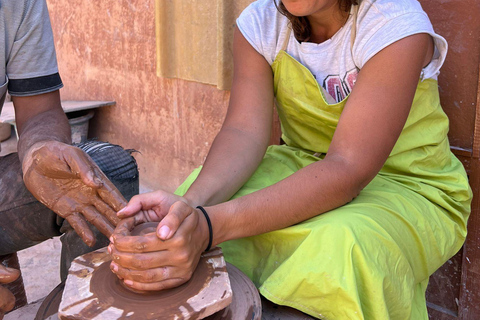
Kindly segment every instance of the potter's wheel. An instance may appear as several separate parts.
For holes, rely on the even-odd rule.
[[[74,260],[70,269],[65,289],[58,287],[45,299],[37,314],[36,320],[58,319],[56,313],[59,309],[61,319],[101,319],[105,320],[130,319],[205,319],[226,320],[261,319],[261,302],[258,292],[251,281],[234,266],[227,264],[224,275],[229,279],[232,294],[231,303],[223,309],[213,314],[212,307],[208,305],[209,301],[215,300],[217,305],[215,311],[224,307],[229,301],[224,278],[217,276],[223,272],[221,265],[225,263],[220,249],[216,248],[203,255],[191,281],[177,288],[146,294],[137,294],[133,293],[121,285],[117,277],[109,269],[110,258],[105,248],[82,256]],[[209,274],[218,275],[210,277],[208,286],[215,289],[207,292],[203,281],[195,281],[194,277],[201,278],[209,278]],[[228,302],[217,302],[221,299]],[[204,306],[201,304],[207,301]]]

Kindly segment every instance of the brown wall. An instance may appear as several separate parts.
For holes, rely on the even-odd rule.
[[[153,0],[106,0],[98,1],[74,0],[68,1],[48,0],[60,71],[65,87],[61,90],[62,100],[116,100],[116,107],[107,107],[97,112],[91,123],[90,136],[140,151],[136,158],[139,165],[141,182],[148,187],[172,190],[197,166],[201,164],[215,135],[219,130],[226,111],[229,96],[229,92],[217,90],[214,86],[174,79],[164,79],[156,77],[155,5]]]

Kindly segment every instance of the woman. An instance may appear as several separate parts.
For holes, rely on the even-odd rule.
[[[189,279],[203,250],[220,243],[227,261],[237,266],[253,280],[262,295],[275,303],[292,307],[321,319],[428,319],[425,300],[425,291],[429,276],[459,249],[465,238],[471,194],[463,167],[450,151],[447,137],[448,121],[440,106],[436,78],[446,55],[446,41],[434,32],[429,20],[416,0],[364,0],[357,3],[352,0],[259,0],[250,5],[239,18],[234,40],[234,77],[228,113],[202,168],[195,171],[177,191],[181,198],[162,191],[137,196],[118,214],[122,217],[136,217],[118,226],[110,250],[116,259],[111,268],[131,287],[142,290],[156,290],[179,285]],[[285,145],[268,147],[274,98],[277,103]],[[128,232],[134,224],[150,220],[160,221],[156,237],[144,238],[129,237]]]

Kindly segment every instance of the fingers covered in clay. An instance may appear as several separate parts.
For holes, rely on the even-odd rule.
[[[145,283],[128,280],[125,280],[124,283],[127,286],[133,289],[141,292],[148,291],[157,291],[174,288],[179,286],[188,281],[189,279],[183,280],[185,279],[168,279],[166,280],[157,282],[149,283]]]
[[[55,141],[47,141],[35,145],[26,154],[23,164],[25,184],[31,193],[40,201],[60,216],[68,220],[87,245],[91,246],[96,242],[86,220],[87,220],[108,237],[112,234],[115,227],[119,221],[116,212],[125,206],[126,202],[122,195],[108,179],[88,155],[79,148]]]
[[[82,180],[84,184],[96,190],[99,196],[102,201],[95,201],[95,203],[100,212],[115,226],[119,222],[119,218],[114,213],[125,206],[127,202],[122,195],[88,155],[80,149],[72,147],[74,151],[68,154],[71,158],[68,158],[68,164],[75,175]]]
[[[120,218],[125,218],[130,217],[134,215],[143,210],[147,210],[152,209],[161,204],[157,192],[150,192],[139,195],[136,195],[131,198],[127,205],[123,208],[117,213]]]
[[[96,242],[96,239],[94,235],[86,221],[84,217],[78,213],[73,213],[65,217],[65,218],[69,223],[71,226],[84,242],[86,244],[90,247],[94,246]]]
[[[111,267],[112,271],[120,277],[125,280],[129,280],[137,282],[148,283],[158,282],[163,281],[169,279],[173,279],[178,278],[175,276],[180,276],[179,272],[172,267],[167,267],[153,268],[145,270],[137,270],[125,268],[112,262]],[[187,281],[190,277],[187,274]],[[174,274],[177,273],[178,275]]]
[[[176,201],[170,208],[167,214],[160,222],[156,230],[156,236],[153,234],[149,234],[137,237],[132,237],[130,232],[137,225],[148,221],[148,217],[138,214],[133,217],[123,220],[118,225],[114,233],[113,238],[115,245],[119,251],[130,252],[148,252],[162,250],[165,246],[164,242],[156,240],[167,240],[171,239],[188,216],[197,214],[195,209],[194,209],[182,201]]]
[[[208,242],[208,230],[200,226],[200,212],[181,201],[172,205],[170,211],[160,223],[158,229],[148,229],[147,233],[135,236],[137,230],[149,223],[140,224],[140,220],[135,220],[136,216],[123,220],[117,227],[112,238],[113,242],[109,247],[109,251],[112,256],[111,268],[119,278],[132,283],[132,288],[139,290],[157,290],[171,286],[177,286],[185,282],[190,278],[198,263],[201,254]],[[164,240],[159,237],[159,227],[167,225],[175,231],[168,239]]]
[[[95,171],[96,165],[82,150],[78,148],[74,148],[70,149],[72,147],[65,145],[63,152],[66,162],[69,166],[72,173],[74,173],[76,177],[80,178],[84,184],[90,187],[95,188],[99,188],[103,185],[103,181],[98,176]]]
[[[9,311],[14,308],[15,302],[15,298],[13,294],[4,287],[0,286],[0,319],[2,319],[5,312]],[[15,269],[5,267],[0,264],[0,283],[6,284],[15,281],[20,275],[20,271]]]
[[[175,233],[186,218],[193,213],[194,214],[195,210],[191,207],[182,201],[178,201],[172,205],[168,213],[165,218],[161,220],[157,228],[157,234],[160,239],[165,240],[170,239]]]
[[[140,212],[148,213],[148,217],[149,221],[161,221],[167,214],[173,204],[179,201],[188,202],[183,197],[161,190],[142,194],[132,197],[126,206],[116,214],[121,218],[126,218],[137,214]]]
[[[178,286],[188,281],[191,277],[198,263],[198,259],[186,259],[183,264],[167,266],[153,267],[146,269],[138,269],[128,268],[113,261],[110,266],[111,270],[127,285],[135,289],[148,291],[151,290],[159,290]]]
[[[2,319],[4,314],[9,311],[12,310],[15,304],[15,298],[13,294],[8,290],[0,285],[0,319]]]
[[[92,224],[97,227],[98,230],[108,237],[109,237],[113,234],[114,228],[110,223],[107,218],[100,214],[94,207],[90,206],[85,206],[81,211],[84,217]]]
[[[20,275],[20,271],[16,269],[6,267],[1,264],[0,265],[0,283],[3,284],[9,283],[15,281]]]
[[[109,253],[111,254],[113,262],[126,268],[136,270],[146,270],[150,268],[158,268],[164,266],[167,260],[171,258],[171,253],[166,250],[161,251],[151,252],[140,254],[131,253],[127,252],[121,252],[116,250],[114,246],[109,246]],[[175,259],[182,259],[179,257],[172,257]],[[176,263],[173,260],[172,263]]]

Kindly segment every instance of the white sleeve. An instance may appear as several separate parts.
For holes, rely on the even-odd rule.
[[[423,79],[436,78],[445,59],[448,47],[445,39],[434,32],[432,25],[428,17],[417,1],[398,0],[393,4],[387,1],[378,1],[373,4],[367,9],[363,13],[359,12],[358,29],[354,47],[354,51],[355,63],[361,68],[370,58],[389,45],[397,41],[413,34],[424,33],[431,35],[434,40],[435,48],[435,53],[431,62],[423,69]]]
[[[23,15],[15,35],[15,39],[9,55],[7,66],[7,73],[10,79],[23,79],[44,76],[57,73],[58,71],[56,56],[52,31],[46,1],[44,0],[26,0]]]
[[[265,57],[269,64],[272,64],[275,58],[277,45],[279,34],[282,24],[286,18],[279,13],[272,0],[259,0],[250,4],[241,14],[237,20],[237,26],[239,30],[245,38],[259,54]]]

